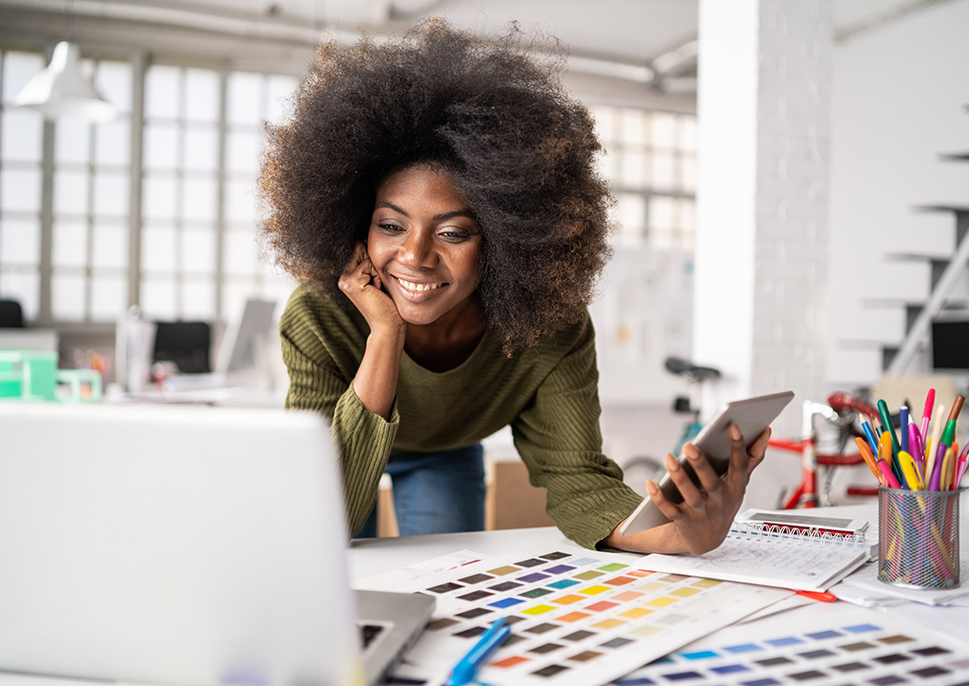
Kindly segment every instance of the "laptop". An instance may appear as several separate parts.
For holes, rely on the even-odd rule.
[[[0,671],[134,682],[252,686],[379,683],[418,636],[433,611],[434,599],[415,594],[355,594],[349,588],[346,560],[346,530],[337,458],[325,423],[317,415],[285,411],[167,406],[113,406],[0,403]],[[363,648],[360,634],[373,637]],[[373,614],[356,616],[355,606]]]

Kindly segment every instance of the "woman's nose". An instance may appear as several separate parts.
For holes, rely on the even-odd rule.
[[[435,259],[431,236],[424,232],[412,230],[406,238],[397,256],[398,262],[414,268],[434,267]]]

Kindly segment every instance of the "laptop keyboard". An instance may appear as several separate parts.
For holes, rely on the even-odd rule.
[[[384,626],[374,625],[359,625],[361,633],[362,646],[365,650],[377,636],[384,630]]]

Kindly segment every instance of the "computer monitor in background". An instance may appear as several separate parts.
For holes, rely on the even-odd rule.
[[[210,326],[207,322],[195,321],[182,321],[170,322],[160,321],[155,323],[155,331],[152,362],[173,362],[177,367],[179,372],[194,374],[211,372],[210,357],[211,337]]]
[[[932,351],[933,367],[937,369],[969,371],[969,320],[937,320],[932,323]]]
[[[267,343],[275,322],[273,315],[277,302],[251,298],[246,301],[245,309],[240,319],[230,322],[223,338],[216,367],[217,371],[229,378],[241,375],[250,375],[271,379],[270,361],[267,352]]]
[[[187,368],[179,362],[179,373],[165,379],[163,388],[167,391],[201,391],[207,389],[224,389],[230,387],[247,387],[269,389],[274,388],[273,361],[270,353],[269,340],[275,325],[274,313],[276,301],[248,299],[240,317],[230,321],[220,344],[214,371],[207,373],[201,368]],[[180,332],[194,323],[176,323],[171,325]],[[164,338],[165,328],[159,323],[158,336]],[[189,359],[183,350],[180,358]],[[180,359],[173,356],[162,359]]]

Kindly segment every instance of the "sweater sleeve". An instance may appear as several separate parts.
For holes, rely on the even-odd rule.
[[[528,469],[532,485],[547,488],[547,512],[564,534],[583,547],[596,548],[643,499],[623,482],[621,468],[601,452],[602,439],[599,424],[600,411],[594,333],[591,321],[587,319],[574,346],[545,379],[529,403],[511,425],[516,446]]]
[[[400,424],[395,400],[390,422],[365,408],[354,392],[352,380],[356,370],[351,361],[352,340],[338,326],[324,326],[325,313],[317,312],[304,300],[295,295],[290,301],[280,321],[280,333],[283,359],[288,369],[290,385],[286,400],[286,408],[318,411],[330,420],[332,433],[340,456],[349,529],[351,536],[364,525],[376,502],[380,479],[389,457]]]

